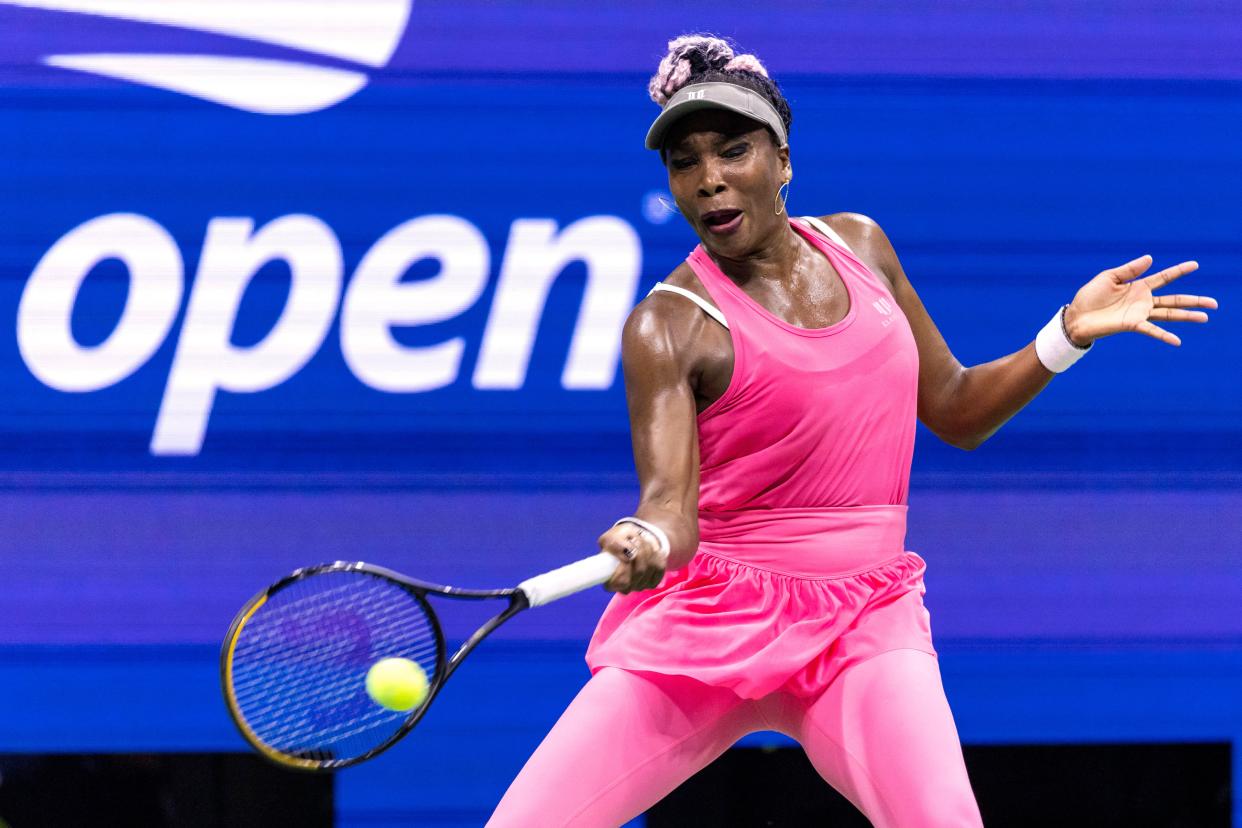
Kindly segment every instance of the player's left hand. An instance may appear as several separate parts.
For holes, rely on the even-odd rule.
[[[1066,311],[1064,321],[1071,340],[1083,347],[1102,337],[1126,331],[1138,332],[1175,346],[1182,344],[1178,336],[1153,323],[1179,321],[1206,323],[1209,317],[1205,312],[1188,308],[1216,309],[1218,305],[1213,297],[1179,294],[1155,296],[1153,292],[1178,278],[1197,269],[1199,263],[1192,261],[1184,262],[1140,279],[1152,264],[1151,256],[1145,255],[1121,266],[1103,271],[1081,288]]]

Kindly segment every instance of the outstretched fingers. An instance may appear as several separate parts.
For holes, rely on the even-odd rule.
[[[1142,284],[1153,291],[1158,289],[1180,277],[1198,269],[1199,265],[1196,261],[1186,261],[1153,274],[1142,279]]]
[[[1219,306],[1214,298],[1206,296],[1179,294],[1171,294],[1169,295],[1153,296],[1153,303],[1155,307],[1172,308],[1200,308],[1215,309]]]
[[[1122,314],[1122,326],[1170,345],[1178,346],[1182,343],[1178,336],[1153,323],[1158,322],[1190,322],[1203,323],[1208,321],[1208,314],[1199,309],[1214,309],[1219,306],[1213,297],[1185,294],[1155,295],[1154,292],[1175,280],[1198,269],[1198,262],[1186,261],[1147,276],[1142,276],[1152,264],[1152,256],[1144,255],[1118,267],[1103,272],[1101,276],[1107,275],[1118,285],[1126,286],[1122,290],[1127,298]],[[1148,307],[1147,317],[1136,324],[1133,317],[1141,314],[1144,307]]]
[[[1153,261],[1151,255],[1144,255],[1125,264],[1105,271],[1118,284],[1123,284],[1136,278],[1146,271],[1151,265]]]
[[[1135,330],[1138,332],[1174,346],[1180,346],[1181,342],[1180,338],[1168,331],[1148,321],[1143,321],[1136,326]]]
[[[1149,315],[1148,320],[1206,323],[1209,319],[1207,314],[1201,311],[1192,311],[1169,308],[1162,308],[1158,307],[1153,309]]]

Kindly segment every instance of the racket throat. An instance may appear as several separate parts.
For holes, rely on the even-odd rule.
[[[521,590],[511,594],[509,606],[505,610],[488,621],[472,634],[449,659],[445,669],[443,681],[447,681],[468,654],[485,638],[501,625],[517,614],[530,606],[527,596]]]

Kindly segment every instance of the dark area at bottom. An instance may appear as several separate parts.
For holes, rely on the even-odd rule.
[[[250,754],[111,754],[107,755],[0,755],[0,825],[9,828],[269,828],[286,824],[307,828],[331,828],[334,820],[333,783],[330,776],[286,771]]]
[[[1012,828],[1059,826],[1090,826],[1097,828],[1229,828],[1230,819],[1231,745],[1230,744],[1165,744],[978,746],[965,748],[966,762],[985,825]],[[771,750],[750,748],[730,750],[647,813],[647,828],[680,828],[691,825],[745,828],[801,828],[814,825],[835,828],[867,828],[871,824],[846,800],[821,780],[802,751],[794,748]]]
[[[0,826],[11,828],[262,828],[275,825],[330,828],[334,818],[332,777],[281,770],[250,754],[119,754],[115,755],[0,755]],[[987,826],[1091,826],[1095,828],[1228,828],[1230,820],[1231,746],[1227,743],[1165,744],[978,746],[965,748],[966,763]],[[853,806],[820,779],[800,749],[733,748],[647,813],[647,828],[706,826],[723,828],[799,828],[817,826],[866,828],[869,824]]]

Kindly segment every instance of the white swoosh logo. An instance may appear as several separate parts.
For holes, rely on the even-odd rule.
[[[185,28],[283,46],[377,68],[389,61],[407,25],[412,0],[161,0],[0,0],[0,4],[106,17]],[[95,53],[47,56],[45,64],[112,77],[172,91],[243,110],[266,114],[300,114],[328,107],[358,92],[368,80],[365,72],[279,60],[206,55]]]

